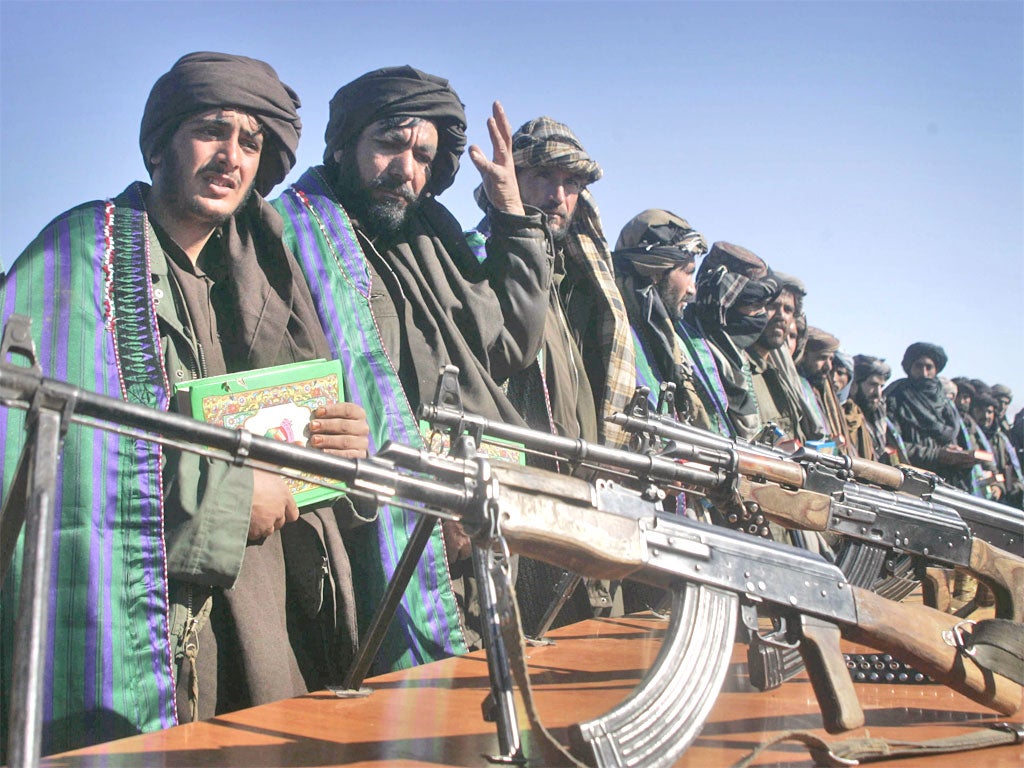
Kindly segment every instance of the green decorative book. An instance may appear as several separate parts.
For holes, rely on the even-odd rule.
[[[305,446],[309,437],[308,426],[313,411],[320,406],[341,401],[345,396],[341,365],[338,360],[318,360],[284,365],[193,380],[174,385],[180,411],[200,420],[234,429],[245,429],[257,435]],[[303,479],[284,477],[299,507],[336,498],[344,492],[342,484],[328,481],[336,486],[331,489]]]

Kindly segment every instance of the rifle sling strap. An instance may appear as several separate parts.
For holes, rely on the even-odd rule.
[[[517,601],[512,583],[506,574],[492,572],[498,587],[498,608],[500,615],[500,625],[511,671],[526,711],[534,740],[541,753],[538,764],[555,767],[586,768],[584,764],[576,760],[551,734],[542,724],[534,702],[526,660],[526,648]]]
[[[979,666],[1013,680],[1019,684],[1024,685],[1024,624],[1020,624],[1004,619],[989,619],[976,622],[964,643],[964,652],[971,656]]]
[[[816,765],[838,768],[842,766],[854,766],[861,763],[899,758],[953,753],[992,747],[1024,743],[1024,724],[998,723],[984,729],[956,736],[919,742],[913,742],[872,738],[868,736],[829,743],[812,733],[804,731],[793,731],[782,733],[758,747],[732,768],[747,768],[761,752],[784,741],[799,741],[807,747]]]

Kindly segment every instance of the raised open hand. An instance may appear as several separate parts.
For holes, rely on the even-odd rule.
[[[492,108],[492,117],[488,119],[487,124],[493,147],[493,160],[488,160],[483,151],[475,144],[469,148],[470,157],[482,176],[484,189],[490,202],[497,210],[516,215],[523,215],[525,211],[520,195],[512,154],[512,128],[500,103],[495,101]]]

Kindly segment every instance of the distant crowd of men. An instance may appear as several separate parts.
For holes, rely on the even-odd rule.
[[[1020,507],[1021,415],[1007,424],[1010,390],[973,380],[943,381],[946,354],[936,344],[912,343],[901,363],[907,377],[888,385],[891,367],[878,357],[845,354],[837,338],[806,323],[804,286],[740,245],[707,241],[686,220],[664,209],[647,209],[628,222],[612,247],[603,230],[592,189],[603,173],[571,128],[546,116],[527,121],[515,132],[497,101],[487,127],[493,150],[468,149],[482,182],[475,195],[484,217],[468,234],[436,198],[453,183],[466,145],[465,109],[447,80],[404,66],[371,71],[339,89],[331,101],[322,161],[270,203],[267,196],[292,168],[301,131],[298,97],[265,62],[222,53],[186,54],[156,83],[144,110],[139,142],[152,183],[135,182],[113,199],[86,203],[54,219],[0,281],[2,316],[29,315],[43,374],[150,407],[174,410],[173,383],[324,357],[343,361],[346,402],[319,409],[310,425],[310,445],[348,457],[366,457],[386,441],[423,444],[415,408],[432,397],[441,367],[456,365],[465,409],[496,420],[621,448],[629,436],[605,417],[625,409],[638,386],[674,385],[676,417],[719,434],[787,449],[799,446],[932,470],[959,488]],[[76,427],[66,436],[59,482],[52,628],[47,647],[45,750],[52,752],[304,693],[339,681],[416,521],[415,513],[342,499],[329,506],[298,509],[279,476]],[[375,666],[381,672],[464,652],[476,643],[470,542],[458,525],[448,522],[435,530]],[[24,439],[22,417],[0,411],[6,495]],[[16,589],[6,587],[0,599],[0,674],[8,691]],[[618,597],[610,584],[591,582],[584,599],[595,612],[613,610]],[[526,562],[519,576],[549,577]]]

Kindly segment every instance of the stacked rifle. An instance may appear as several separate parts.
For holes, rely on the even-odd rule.
[[[15,480],[25,510],[5,509],[0,525],[0,569],[6,570],[22,522],[27,530],[23,567],[28,573],[40,553],[31,551],[30,538],[45,543],[53,519],[51,476],[28,476],[47,461],[34,444],[44,426],[55,452],[68,425],[81,423],[265,468],[275,467],[337,480],[352,493],[383,502],[407,503],[431,518],[459,520],[474,541],[492,689],[502,762],[524,761],[510,688],[512,676],[523,686],[507,648],[512,588],[502,559],[508,551],[567,567],[585,577],[636,580],[666,589],[671,598],[671,619],[659,657],[634,694],[608,714],[570,730],[573,756],[592,765],[671,765],[699,733],[726,676],[739,616],[747,626],[756,626],[758,612],[772,617],[806,664],[828,729],[833,732],[862,726],[864,720],[838,643],[841,637],[869,645],[998,712],[1012,714],[1021,705],[1021,683],[979,664],[959,619],[925,606],[900,604],[853,585],[839,568],[812,553],[662,512],[663,487],[746,494],[775,519],[786,519],[780,499],[802,498],[799,527],[841,531],[852,525],[883,534],[895,525],[892,538],[869,542],[974,571],[996,588],[999,614],[1019,622],[1023,562],[985,540],[994,530],[1019,547],[1022,529],[1018,516],[999,517],[981,504],[959,511],[957,495],[940,488],[915,496],[902,489],[869,489],[836,462],[815,457],[799,460],[772,456],[699,432],[712,443],[685,443],[679,435],[657,434],[663,448],[644,452],[623,451],[491,422],[462,410],[455,371],[445,370],[435,404],[425,407],[421,416],[450,435],[453,453],[443,457],[407,446],[388,445],[368,460],[349,460],[108,398],[44,377],[37,368],[8,364],[8,327],[0,357],[0,405],[29,408],[27,449],[36,451]],[[31,764],[31,744],[38,744],[40,671],[30,669],[46,628],[45,601],[33,600],[29,589],[46,594],[48,569],[40,568],[40,581],[23,580],[12,695],[28,703],[10,734],[12,764]],[[510,440],[570,463],[601,468],[602,479],[592,480],[489,460],[474,449],[488,437]],[[940,538],[920,544],[911,521],[938,509]],[[670,426],[663,418],[634,413],[651,435]],[[809,481],[825,469],[842,486],[829,492]],[[905,523],[892,522],[901,509],[908,509]],[[747,464],[762,467],[756,474],[742,471]],[[17,338],[31,338],[21,327]]]

